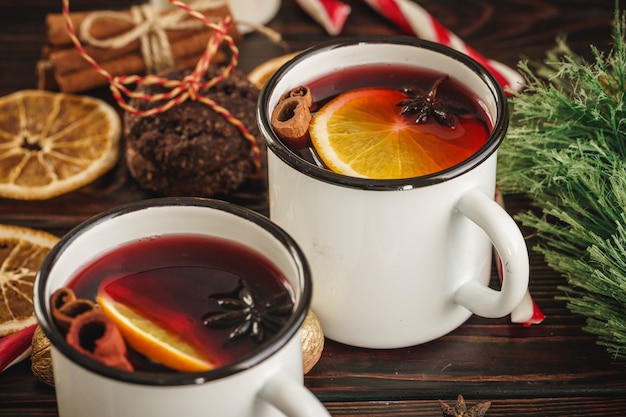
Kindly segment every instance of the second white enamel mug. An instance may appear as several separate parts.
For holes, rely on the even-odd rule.
[[[327,337],[346,344],[369,348],[398,348],[427,342],[453,331],[473,314],[494,318],[507,315],[519,304],[527,290],[529,267],[528,253],[523,236],[513,219],[494,201],[497,151],[509,125],[506,97],[495,79],[480,65],[463,54],[441,45],[409,37],[364,37],[340,40],[313,47],[280,68],[268,82],[261,94],[257,116],[261,131],[268,143],[270,218],[295,238],[311,264],[315,289],[312,304]],[[493,126],[490,137],[481,149],[465,161],[435,174],[407,179],[375,180],[344,176],[314,165],[295,155],[279,140],[270,123],[270,116],[280,97],[287,91],[328,74],[356,66],[381,63],[411,65],[445,73],[462,84],[479,99]],[[493,245],[502,259],[505,280],[501,289],[489,288]]]

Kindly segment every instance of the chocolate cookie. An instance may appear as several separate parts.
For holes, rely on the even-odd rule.
[[[139,117],[127,112],[125,116],[126,160],[130,173],[142,187],[166,195],[210,196],[227,193],[236,189],[256,171],[251,144],[233,124],[205,104],[194,100],[188,100],[162,113],[147,117]],[[260,136],[255,117],[259,89],[249,82],[241,71],[235,70],[228,77],[211,88],[198,93],[209,98],[233,114],[257,139],[257,145],[264,152],[265,144]],[[134,107],[144,110],[164,103],[133,99],[131,103]],[[167,91],[157,84],[141,87],[143,93],[151,95]],[[163,76],[169,79],[183,79],[189,72],[184,70],[176,70]],[[217,76],[223,69],[219,67],[211,66],[205,76],[205,80]]]

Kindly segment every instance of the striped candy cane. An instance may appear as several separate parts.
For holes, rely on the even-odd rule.
[[[526,294],[518,306],[513,311],[511,314],[511,322],[522,324],[527,327],[531,326],[533,324],[540,324],[545,319],[545,315],[533,299],[529,291],[527,290]],[[503,197],[498,186],[497,185],[495,195],[495,201],[504,208],[505,208]],[[499,256],[496,251],[495,256],[498,263],[498,268],[497,268],[500,281],[503,279],[503,271]]]
[[[296,3],[331,35],[336,35],[340,33],[347,18],[351,11],[350,6],[338,0],[296,0]]]
[[[403,30],[420,38],[442,44],[464,53],[482,64],[497,80],[508,93],[519,91],[524,83],[523,77],[516,71],[501,63],[485,58],[465,43],[459,37],[439,23],[435,18],[422,7],[410,0],[363,0],[379,13],[394,23]]]

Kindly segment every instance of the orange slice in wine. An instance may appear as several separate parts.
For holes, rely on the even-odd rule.
[[[333,171],[345,175],[375,179],[391,179],[415,177],[437,172],[450,167],[468,158],[484,143],[485,131],[479,122],[472,118],[451,128],[439,124],[435,121],[419,124],[415,124],[415,116],[401,114],[402,107],[397,105],[408,97],[400,90],[381,88],[351,90],[341,94],[326,104],[314,115],[309,131],[313,145],[324,163]]]
[[[124,337],[131,347],[153,361],[182,372],[200,372],[214,369],[215,365],[196,347],[185,340],[183,336],[150,320],[139,312],[133,310],[125,305],[105,296],[99,295],[97,301],[104,314],[115,323]]]

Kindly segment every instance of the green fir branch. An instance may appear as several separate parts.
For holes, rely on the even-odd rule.
[[[557,39],[557,46],[546,55],[543,63],[520,62],[519,67],[527,82],[526,88],[511,98],[512,119],[507,137],[499,151],[498,180],[504,193],[528,193],[538,210],[517,214],[517,220],[536,231],[539,243],[534,249],[543,255],[548,265],[565,277],[568,284],[559,287],[570,311],[587,317],[585,330],[598,336],[598,343],[606,347],[616,360],[626,361],[626,213],[626,60],[626,18],[616,6],[612,50],[606,55],[592,46],[593,62],[587,62],[569,49],[564,38]]]

